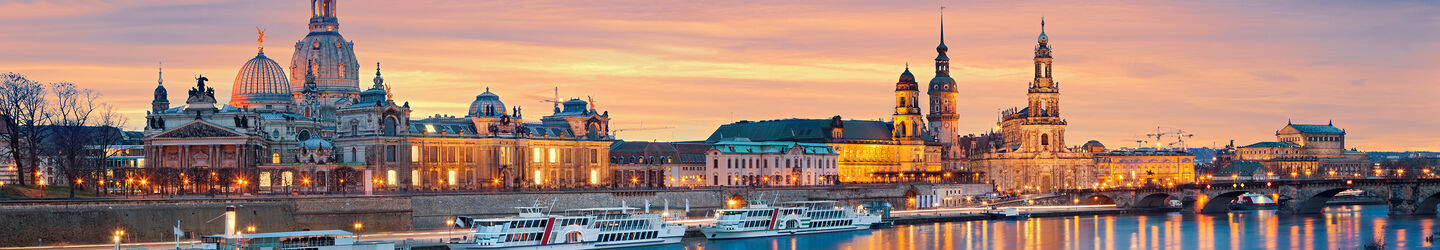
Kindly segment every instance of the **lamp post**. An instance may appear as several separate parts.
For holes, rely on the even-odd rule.
[[[447,230],[447,236],[446,241],[447,243],[451,241],[453,236],[452,235],[453,229],[455,224],[455,220],[452,218],[453,219],[448,219],[446,220]]]
[[[353,224],[353,227],[356,231],[356,240],[359,241],[361,234],[362,231],[363,233],[363,223],[358,221]]]
[[[114,231],[112,235],[112,239],[114,243],[114,249],[116,250],[120,250],[120,246],[122,238],[125,232],[123,229],[118,229]]]

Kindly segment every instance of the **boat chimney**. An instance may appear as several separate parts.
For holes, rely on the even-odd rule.
[[[225,214],[225,237],[232,237],[236,235],[235,226],[236,228],[236,210],[235,206],[227,206]]]

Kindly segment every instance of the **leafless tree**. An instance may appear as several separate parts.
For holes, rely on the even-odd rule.
[[[26,180],[38,165],[38,154],[37,147],[45,135],[41,134],[39,127],[48,117],[46,113],[46,94],[45,87],[42,83],[30,80],[20,74],[12,73],[0,74],[0,135],[5,136],[5,142],[9,148],[8,153],[16,165],[18,185],[30,184]]]
[[[100,94],[88,89],[77,88],[73,83],[61,82],[51,84],[50,90],[53,94],[54,100],[50,105],[50,116],[48,129],[53,139],[48,141],[47,150],[42,150],[54,164],[56,171],[64,175],[66,183],[70,183],[69,194],[70,198],[74,198],[75,188],[75,181],[80,174],[89,167],[87,163],[94,162],[86,159],[91,153],[85,152],[94,148],[88,148],[98,142],[95,131],[106,129],[90,127],[93,122],[93,114],[100,106],[96,102]]]

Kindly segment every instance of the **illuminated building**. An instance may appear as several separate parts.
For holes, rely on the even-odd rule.
[[[615,143],[611,148],[610,155],[611,165],[616,187],[693,187],[706,185],[705,156],[706,151],[710,149],[710,145],[702,143],[666,142],[623,141]]]
[[[1039,192],[1061,189],[1098,187],[1096,166],[1091,153],[1067,148],[1064,139],[1067,122],[1060,117],[1060,84],[1052,79],[1051,68],[1052,59],[1048,36],[1044,31],[1044,20],[1041,21],[1042,31],[1035,46],[1034,69],[1034,79],[1028,86],[1028,102],[1026,108],[1003,110],[1000,115],[999,130],[985,140],[992,144],[982,153],[971,159],[985,169],[987,176],[999,190],[1019,190]]]
[[[1082,146],[1083,150],[1093,153],[1099,176],[1096,176],[1104,187],[1149,186],[1168,186],[1194,183],[1196,175],[1193,154],[1184,151],[1149,149],[1139,149],[1110,151],[1097,141],[1090,141]]]
[[[1264,165],[1282,178],[1352,178],[1358,176],[1371,176],[1375,174],[1365,153],[1345,148],[1346,131],[1335,127],[1331,124],[1289,124],[1276,131],[1277,141],[1259,142],[1235,149],[1237,160],[1254,161]]]
[[[828,185],[836,183],[838,162],[834,148],[827,144],[778,141],[754,142],[741,138],[733,138],[716,142],[706,154],[707,164],[706,171],[713,186],[783,186]]]
[[[306,193],[340,193],[358,190],[468,190],[489,188],[602,186],[611,184],[608,156],[611,143],[608,114],[577,98],[555,104],[553,113],[531,122],[524,121],[520,107],[506,108],[497,95],[485,89],[463,116],[438,115],[412,121],[410,104],[396,102],[377,65],[372,87],[363,90],[358,87],[359,69],[352,43],[340,37],[335,0],[312,1],[309,34],[295,44],[289,75],[261,49],[237,72],[229,103],[217,105],[214,91],[202,77],[187,93],[186,105],[172,108],[162,78],[146,120],[144,144],[145,168],[159,184],[170,185],[161,192],[176,193],[211,192]]]
[[[920,180],[936,180],[944,175],[940,162],[940,145],[912,139],[895,138],[891,123],[882,121],[844,120],[836,116],[829,119],[790,119],[759,121],[742,121],[721,126],[707,139],[707,143],[714,143],[741,138],[755,142],[790,142],[819,143],[831,146],[837,154],[839,182],[859,183],[913,181]]]

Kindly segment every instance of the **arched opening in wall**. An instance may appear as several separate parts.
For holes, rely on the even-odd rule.
[[[1437,209],[1440,209],[1440,191],[1425,198],[1419,200],[1419,202],[1417,203],[1413,213],[1416,215],[1437,215]]]
[[[726,201],[725,208],[729,209],[743,208],[746,204],[745,198],[739,194],[732,194]]]
[[[1041,137],[1041,144],[1042,146],[1046,146],[1050,145],[1049,140],[1049,135],[1047,134],[1042,134]]]
[[[297,138],[299,141],[305,141],[310,139],[311,137],[311,135],[309,131],[307,130],[301,130],[298,135]]]
[[[1202,197],[1198,200],[1201,202],[1201,213],[1225,213],[1229,212],[1231,203],[1239,197],[1249,192],[1242,190],[1240,191],[1231,191],[1217,194],[1213,196],[1206,197]]]
[[[386,117],[384,121],[383,130],[383,134],[386,136],[392,136],[396,135],[397,120],[393,117]]]
[[[1364,190],[1347,188],[1335,188],[1316,193],[1312,196],[1308,197],[1296,197],[1296,199],[1303,199],[1296,207],[1296,214],[1316,214],[1324,212],[1327,206],[1332,205],[1331,201],[1336,201],[1335,205],[1350,205],[1363,204],[1369,201],[1374,201],[1385,202],[1384,198],[1378,198],[1370,192]],[[1431,213],[1435,212],[1432,206]]]
[[[1166,193],[1155,193],[1146,195],[1136,200],[1132,207],[1135,208],[1145,210],[1167,210],[1180,208],[1179,198]]]
[[[1114,205],[1116,204],[1112,198],[1105,195],[1100,195],[1091,195],[1085,198],[1077,200],[1076,203],[1080,205]]]
[[[917,200],[919,193],[914,187],[910,187],[904,194],[905,202],[905,209],[914,209],[918,208],[918,200]]]

